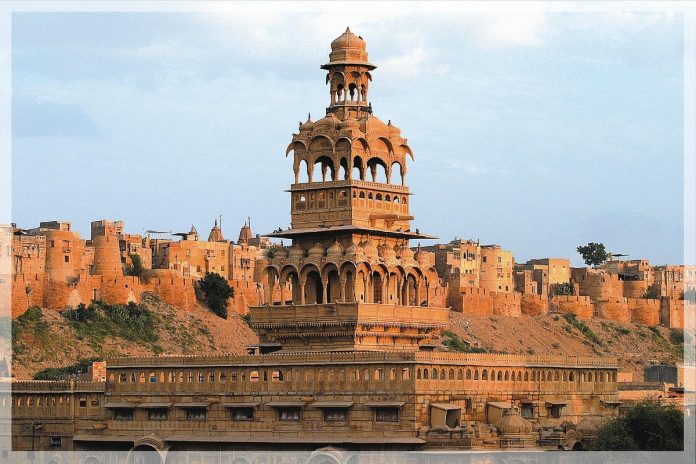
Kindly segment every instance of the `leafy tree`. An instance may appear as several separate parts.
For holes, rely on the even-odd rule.
[[[227,303],[228,299],[234,296],[234,289],[230,287],[226,279],[216,273],[212,273],[208,272],[199,282],[200,288],[205,296],[205,300],[208,306],[214,313],[226,320],[228,314],[227,309]]]
[[[606,251],[604,244],[600,243],[591,242],[584,246],[578,246],[577,249],[578,253],[581,255],[585,263],[588,265],[596,266],[605,262],[608,258],[608,254]]]
[[[644,299],[659,299],[660,295],[657,287],[655,286],[650,286],[646,291],[643,296]]]
[[[144,267],[142,262],[142,258],[138,254],[132,253],[130,256],[132,263],[132,265],[128,271],[128,275],[133,276],[141,277],[144,271]]]
[[[551,295],[573,295],[574,291],[573,285],[569,282],[564,283],[551,284]]]
[[[676,451],[684,449],[684,428],[683,413],[672,404],[664,404],[658,400],[645,400],[635,405],[623,416],[607,423],[598,429],[596,438],[591,445],[591,449],[605,451]]]

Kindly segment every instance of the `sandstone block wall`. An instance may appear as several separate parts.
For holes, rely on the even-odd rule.
[[[596,310],[597,313],[600,318],[607,319],[618,322],[631,322],[631,311],[628,306],[628,300],[625,298],[608,298],[608,299],[595,302]]]
[[[567,313],[574,314],[578,319],[588,320],[592,318],[594,314],[594,306],[590,297],[584,296],[556,295],[551,299],[550,306],[554,311],[561,313]]]
[[[549,301],[546,295],[528,294],[524,293],[521,297],[521,313],[527,315],[534,315],[547,314],[549,311]]]
[[[491,292],[485,289],[474,287],[465,287],[455,288],[454,286],[450,292],[450,297],[448,301],[453,310],[470,315],[481,316],[485,316],[496,315],[518,317],[522,314],[521,305],[522,298],[520,293],[514,292]]]
[[[632,298],[628,298],[627,301],[628,307],[631,313],[631,321],[637,323],[652,326],[660,324],[660,300],[654,299]]]
[[[685,307],[693,312],[694,307],[690,304],[685,304],[684,300],[665,298],[660,299],[660,323],[666,327],[673,328],[684,328],[684,315]]]

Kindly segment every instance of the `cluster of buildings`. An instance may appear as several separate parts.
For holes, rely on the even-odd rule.
[[[12,314],[15,318],[33,305],[57,310],[87,304],[94,299],[115,303],[139,302],[141,293],[151,291],[181,309],[189,309],[195,302],[194,282],[209,272],[220,274],[236,289],[236,296],[232,303],[237,311],[244,312],[249,304],[258,304],[259,289],[256,280],[256,262],[270,245],[269,239],[252,235],[249,223],[245,223],[236,242],[224,239],[220,225],[216,221],[206,240],[202,240],[194,226],[186,233],[172,234],[179,239],[163,238],[164,233],[150,232],[146,236],[124,233],[124,222],[102,220],[91,222],[91,238],[86,240],[73,230],[70,223],[58,221],[41,222],[38,228],[20,229],[14,225],[0,229],[0,259],[4,264],[0,284],[11,292]]]
[[[150,451],[148,462],[177,462],[176,451],[232,452],[229,462],[254,462],[244,454],[251,450],[316,450],[315,462],[346,462],[335,458],[336,450],[531,449],[583,449],[595,437],[599,425],[618,414],[617,363],[616,358],[452,353],[437,344],[438,336],[448,323],[446,284],[438,273],[436,252],[411,248],[408,241],[428,237],[411,226],[409,191],[405,178],[407,157],[414,156],[397,127],[374,116],[366,95],[374,67],[368,60],[364,41],[348,30],[331,43],[330,61],[325,65],[331,100],[324,119],[303,123],[288,149],[294,156],[295,181],[290,188],[292,227],[268,235],[291,240],[292,246],[274,248],[256,259],[255,272],[267,291],[249,311],[260,342],[249,355],[128,357],[106,360],[101,381],[14,382],[12,388],[12,443],[15,450],[83,450],[86,462],[102,462],[103,450]],[[216,261],[196,258],[204,247],[193,232],[184,240],[162,244],[133,240],[152,253],[153,272],[175,272],[180,280],[214,267],[234,277],[236,260],[216,255]],[[94,260],[70,274],[97,276],[106,271],[118,277],[124,267],[118,230],[93,237]],[[513,264],[499,248],[483,251],[477,278],[487,286],[507,278],[509,293],[513,293],[512,270],[498,274],[498,264]],[[209,250],[237,254],[230,244]],[[301,182],[299,173],[306,168],[309,180]],[[376,181],[376,171],[384,172],[386,181]],[[107,247],[111,259],[100,259]],[[53,270],[54,257],[44,266]],[[157,261],[166,255],[167,267]]]
[[[621,260],[612,258],[597,267],[571,267],[569,259],[563,258],[532,259],[523,264],[515,262],[513,254],[497,245],[481,245],[478,241],[456,239],[449,243],[435,245],[423,248],[435,254],[435,269],[446,287],[447,302],[454,310],[473,315],[533,315],[555,311],[575,314],[579,318],[587,319],[597,317],[622,322],[635,322],[647,325],[662,325],[675,328],[684,327],[685,293],[694,292],[696,280],[696,270],[676,265],[651,266],[648,260]]]

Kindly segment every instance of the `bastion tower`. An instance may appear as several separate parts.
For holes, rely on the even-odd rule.
[[[435,238],[421,233],[411,225],[410,193],[405,181],[408,157],[413,160],[413,153],[397,127],[374,116],[368,93],[374,67],[368,60],[365,41],[348,30],[332,42],[329,62],[323,65],[330,96],[326,116],[314,122],[311,117],[299,125],[299,133],[294,134],[286,152],[293,155],[294,182],[289,191],[291,199],[291,228],[275,230],[269,237],[292,239],[292,247],[275,248],[264,263],[262,278],[267,287],[263,305],[251,309],[252,317],[263,346],[279,348],[285,351],[330,350],[420,350],[432,348],[432,340],[447,323],[447,310],[443,308],[444,294],[434,267],[434,254],[423,251],[412,252],[409,240]]]

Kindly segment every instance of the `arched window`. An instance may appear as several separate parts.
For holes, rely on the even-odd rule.
[[[500,371],[498,371],[497,375],[497,379],[498,381],[502,381],[502,372]]]
[[[407,367],[406,367],[402,369],[402,379],[405,380],[409,380],[410,378],[410,369]]]
[[[569,381],[572,381],[570,382],[574,381],[574,373],[572,372],[570,372],[569,377]]]
[[[454,380],[454,370],[452,369],[449,370],[448,380]]]
[[[364,191],[360,191],[359,194],[359,198],[361,199],[365,199],[365,193]]]
[[[463,373],[462,369],[458,369],[457,374],[457,380],[463,380]]]
[[[445,368],[441,369],[440,374],[440,380],[445,380],[446,376],[445,369],[443,369]]]
[[[417,379],[421,379],[422,377],[422,373],[420,368],[418,368],[417,371]]]
[[[474,380],[479,380],[479,372],[477,368],[474,372]]]
[[[524,381],[528,381],[529,379],[529,375],[528,371],[525,371],[524,376]]]
[[[432,371],[432,378],[433,380],[437,380],[438,378],[438,370],[437,368],[433,368]]]
[[[504,379],[505,381],[509,381],[510,380],[509,371],[506,371],[505,374]]]
[[[472,373],[470,369],[467,369],[466,374],[466,380],[471,380],[472,378]]]
[[[485,368],[482,372],[481,380],[488,380],[488,373],[486,369]]]
[[[423,378],[424,380],[428,380],[429,379],[429,375],[428,370],[426,367],[423,371]]]

